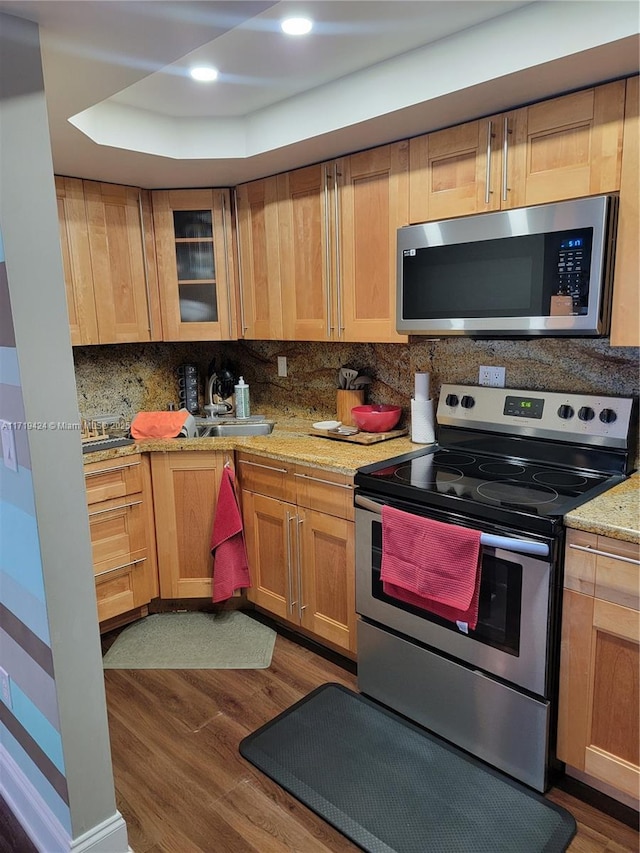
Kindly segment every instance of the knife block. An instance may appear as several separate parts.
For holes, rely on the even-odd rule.
[[[346,390],[338,389],[336,397],[336,405],[337,419],[347,426],[355,426],[351,413],[351,408],[364,404],[364,390]]]

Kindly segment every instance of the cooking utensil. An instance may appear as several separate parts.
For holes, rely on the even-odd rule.
[[[355,389],[364,387],[366,385],[371,384],[372,378],[365,374],[357,376],[353,381],[351,386]]]
[[[353,390],[354,386],[353,383],[358,375],[358,371],[354,369],[342,367],[341,370],[345,380],[344,388],[347,390]]]

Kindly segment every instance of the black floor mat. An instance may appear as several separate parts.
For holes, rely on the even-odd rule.
[[[566,849],[576,831],[575,819],[567,812],[535,792],[482,764],[373,702],[337,684],[325,684],[243,740],[239,746],[241,755],[350,839],[369,853],[559,853]]]

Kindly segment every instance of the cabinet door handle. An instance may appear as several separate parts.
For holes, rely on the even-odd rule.
[[[289,469],[278,468],[251,461],[245,460],[240,460],[239,465],[246,465],[261,468],[270,471],[278,473],[282,473],[287,474]]]
[[[576,550],[621,561],[629,563],[633,565],[640,565],[640,560],[596,549],[589,546],[583,546],[570,543],[569,546],[570,549]]]
[[[117,510],[126,509],[138,505],[142,504],[142,499],[137,501],[131,502],[111,507],[107,509],[98,510],[88,513],[89,517],[92,517],[97,515],[115,511]]]
[[[324,280],[326,287],[327,334],[329,340],[332,336],[333,327],[331,322],[332,318],[331,301],[331,279],[330,275],[331,263],[330,231],[329,212],[329,188],[328,184],[329,176],[326,165],[323,165],[324,205],[325,248],[325,271]]]
[[[300,528],[304,521],[305,520],[298,516],[296,520],[296,535],[297,539],[296,543],[297,559],[298,596],[299,601],[298,608],[299,619],[302,619],[302,612],[306,609],[306,605],[303,605],[302,565],[301,550],[301,535]]]
[[[292,519],[291,515],[288,510],[286,513],[286,541],[287,561],[288,607],[289,614],[292,615],[294,606],[298,602],[293,600],[292,574],[291,555],[291,546],[290,523]]]
[[[142,195],[142,191],[138,190],[138,203],[139,217],[141,232],[141,237],[144,277],[145,281],[145,287],[147,299],[147,309],[148,329],[151,340],[153,338],[153,333],[151,307],[148,266],[145,241],[144,217],[143,212]]]
[[[132,463],[94,471],[84,472],[85,479],[91,477],[98,476],[106,473],[110,473],[114,471],[123,470],[134,467],[141,464],[140,461]]]
[[[508,141],[508,137],[511,132],[508,122],[508,117],[504,117],[503,137],[503,152],[502,175],[502,200],[506,202],[508,191],[508,152],[509,148]]]
[[[339,175],[337,163],[334,172],[334,225],[335,247],[335,272],[337,315],[337,330],[338,338],[340,339],[344,330],[342,311],[341,270],[341,247],[339,191],[338,180]]]
[[[321,484],[325,484],[336,487],[351,490],[355,487],[351,484],[347,484],[339,483],[319,478],[304,474],[296,473],[295,472],[294,477],[304,479]]]
[[[143,557],[132,561],[97,573],[93,576],[96,578],[130,567],[137,565],[146,561],[147,557]]]
[[[243,292],[244,284],[241,252],[238,198],[237,190],[234,187],[234,215],[236,228],[237,246],[238,283],[239,287],[239,299],[240,321],[241,336],[243,337],[248,328],[245,321],[244,300],[244,294]]]
[[[227,296],[228,332],[231,337],[232,329],[232,310],[231,306],[232,294],[232,287],[231,289],[228,249],[227,222],[227,196],[223,190],[222,197],[222,210],[223,232],[223,245],[225,269]]]
[[[490,200],[491,170],[492,165],[491,150],[491,144],[493,135],[492,130],[492,121],[488,121],[487,146],[486,156],[487,160],[486,169],[485,204],[488,205]]]

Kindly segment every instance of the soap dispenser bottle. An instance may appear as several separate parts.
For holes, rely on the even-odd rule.
[[[235,397],[235,412],[237,418],[248,418],[250,415],[249,388],[248,384],[246,384],[242,376],[240,376],[239,381],[234,387]]]

